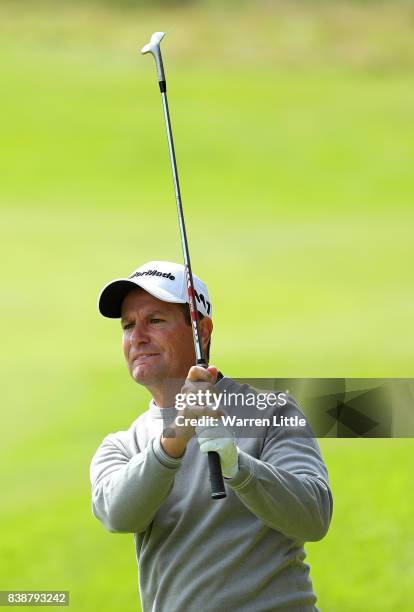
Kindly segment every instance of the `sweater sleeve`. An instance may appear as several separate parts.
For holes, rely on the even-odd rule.
[[[328,481],[328,473],[320,452],[319,446],[307,424],[304,432],[303,428],[270,428],[268,435],[264,442],[260,458],[253,457],[239,449],[239,470],[235,477],[227,482],[247,508],[268,526],[282,533],[289,538],[301,541],[317,541],[323,538],[327,533],[332,515],[333,501]],[[283,413],[288,416],[305,417],[292,400]]]
[[[93,457],[90,468],[90,475],[92,487],[92,512],[108,530],[114,532],[142,532],[150,524],[156,512],[172,489],[175,475],[181,464],[181,459],[170,458],[162,449],[159,437],[153,438],[143,451],[132,454],[128,444],[128,432],[119,432],[106,437]]]

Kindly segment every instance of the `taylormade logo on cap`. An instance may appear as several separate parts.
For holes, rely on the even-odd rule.
[[[137,271],[132,274],[129,278],[131,278],[146,275],[161,276],[164,278],[168,278],[172,280],[175,280],[175,278],[170,272],[166,273],[165,272],[163,273],[157,270],[150,270],[143,272]]]
[[[102,315],[112,318],[119,318],[121,314],[122,302],[129,291],[136,287],[140,287],[155,297],[163,301],[174,303],[188,303],[187,280],[184,265],[163,261],[151,261],[139,267],[130,276],[116,279],[106,285],[100,294],[98,307]],[[212,317],[212,309],[207,287],[198,277],[193,274],[194,292],[197,303],[197,309],[202,315]]]

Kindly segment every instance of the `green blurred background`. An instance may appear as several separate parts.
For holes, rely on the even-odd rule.
[[[125,429],[147,405],[148,394],[132,383],[123,364],[119,324],[97,316],[96,297],[103,284],[150,259],[182,260],[160,99],[152,59],[136,54],[154,30],[167,31],[164,47],[172,119],[194,269],[209,285],[215,308],[212,362],[229,376],[324,377],[412,377],[414,352],[413,299],[414,8],[410,1],[286,2],[22,2],[0,2],[1,239],[2,279],[2,408],[0,536],[0,589],[68,589],[75,612],[137,610],[137,575],[133,536],[108,534],[91,515],[88,468],[93,453],[107,432]],[[322,612],[409,611],[414,598],[413,441],[401,440],[320,440],[336,501],[331,531],[323,541],[306,547]]]

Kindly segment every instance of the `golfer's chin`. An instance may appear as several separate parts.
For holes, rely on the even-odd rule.
[[[161,368],[157,365],[152,363],[140,363],[138,364],[134,364],[130,371],[132,377],[137,383],[145,385],[153,384],[162,378]]]

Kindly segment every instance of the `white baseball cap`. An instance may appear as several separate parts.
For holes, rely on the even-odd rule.
[[[164,261],[151,261],[140,266],[127,278],[116,279],[107,284],[101,291],[98,302],[98,309],[103,316],[111,318],[121,318],[122,303],[127,293],[133,288],[140,287],[155,297],[163,301],[175,303],[188,303],[188,296],[185,269],[183,265]],[[212,318],[212,309],[207,287],[198,277],[193,274],[194,287],[198,311],[203,315]]]

